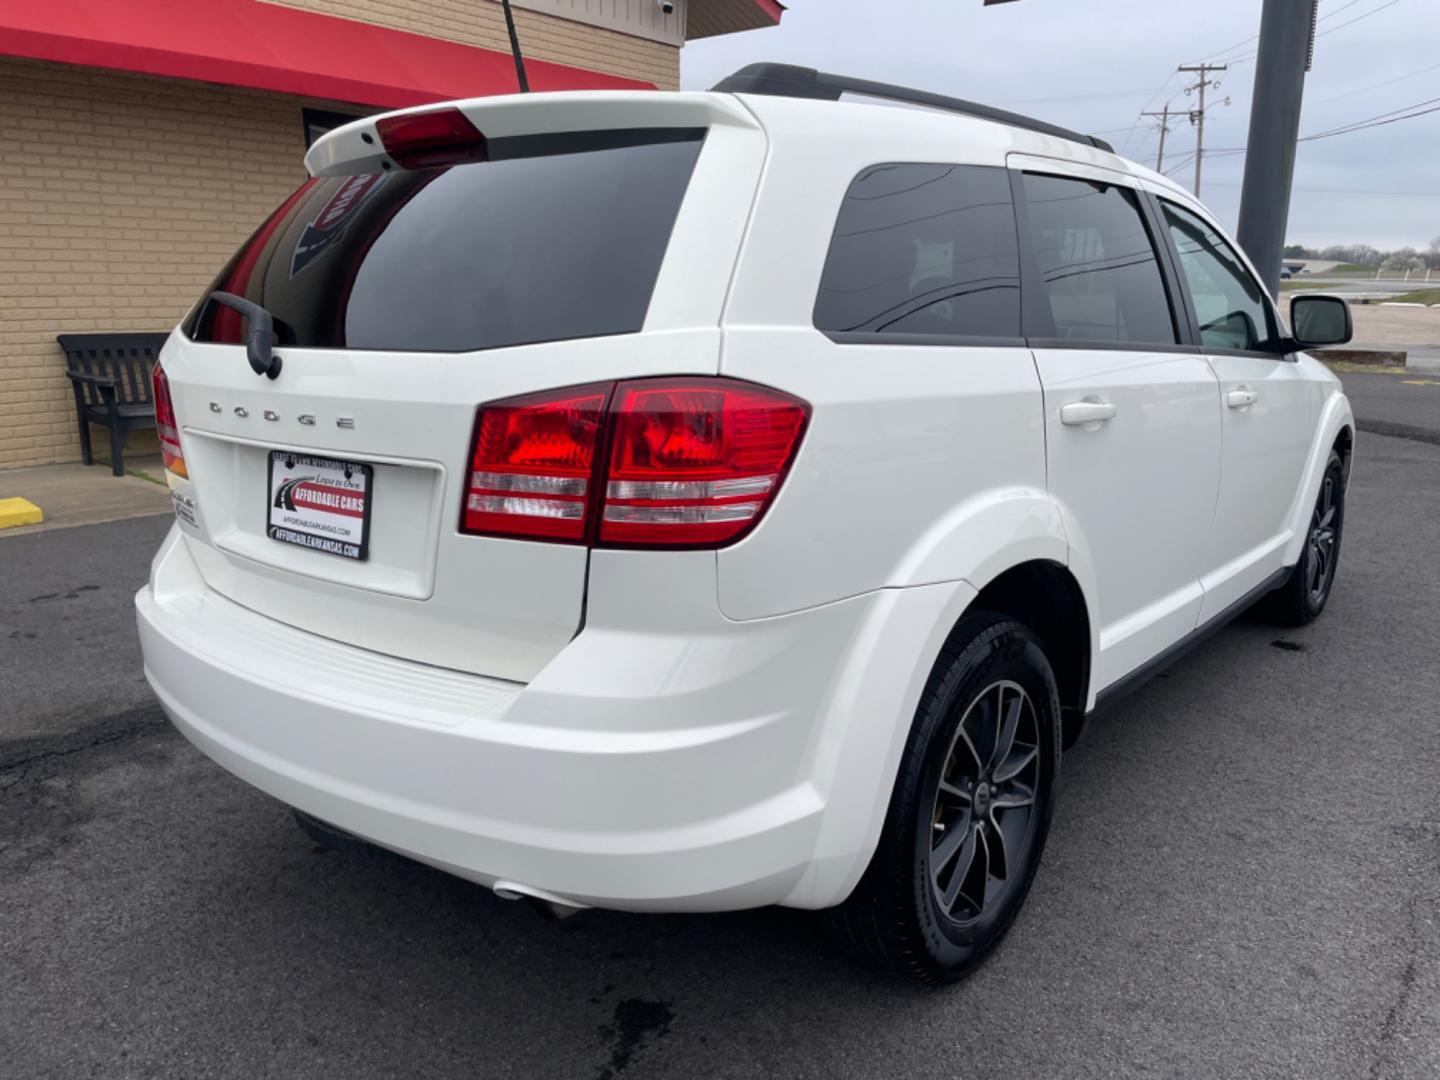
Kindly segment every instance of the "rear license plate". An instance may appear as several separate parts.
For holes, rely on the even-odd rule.
[[[283,451],[271,451],[268,472],[267,534],[272,539],[355,560],[366,560],[372,496],[373,469],[370,465]]]

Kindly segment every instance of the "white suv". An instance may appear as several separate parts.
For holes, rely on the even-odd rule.
[[[219,764],[292,806],[311,834],[341,846],[367,842],[551,908],[705,911],[767,905],[830,909],[862,951],[936,981],[973,969],[1014,920],[1042,855],[1062,755],[1090,713],[1262,596],[1282,619],[1307,622],[1324,607],[1336,567],[1354,422],[1337,380],[1299,349],[1348,339],[1348,309],[1334,297],[1297,298],[1288,332],[1244,256],[1187,192],[1094,139],[969,103],[777,65],[759,65],[704,93],[560,93],[475,100],[363,119],[323,137],[305,157],[311,177],[255,232],[168,341],[155,374],[155,399],[177,519],[136,602],[148,678],[176,726]]]

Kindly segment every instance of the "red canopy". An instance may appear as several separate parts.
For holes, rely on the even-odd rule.
[[[0,0],[0,54],[223,84],[388,108],[411,106],[439,100],[513,92],[518,88],[510,54],[254,0]],[[527,74],[533,90],[607,89],[654,89],[650,83],[527,58]]]

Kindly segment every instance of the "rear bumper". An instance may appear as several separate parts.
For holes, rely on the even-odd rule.
[[[966,587],[887,591],[776,619],[731,624],[715,611],[712,555],[708,596],[693,581],[704,552],[667,561],[677,580],[656,582],[654,565],[645,568],[651,595],[664,598],[670,621],[632,612],[649,631],[632,628],[618,605],[628,563],[621,552],[609,577],[620,592],[593,589],[588,627],[529,685],[493,680],[381,656],[290,628],[241,607],[205,586],[179,532],[171,533],[136,604],[147,677],[173,722],[200,749],[234,774],[277,798],[378,844],[491,887],[501,883],[578,904],[638,910],[717,910],[777,903],[820,908],[844,898],[869,860],[914,702],[913,652],[901,669],[886,647],[904,621],[919,648],[940,607],[963,601]]]

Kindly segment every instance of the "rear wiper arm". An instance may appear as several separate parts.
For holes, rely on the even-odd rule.
[[[282,358],[273,354],[273,347],[275,340],[272,315],[263,307],[237,295],[221,290],[213,290],[207,299],[215,301],[243,315],[249,322],[249,335],[247,345],[247,357],[251,367],[259,375],[264,375],[273,380],[277,378],[282,366]]]

